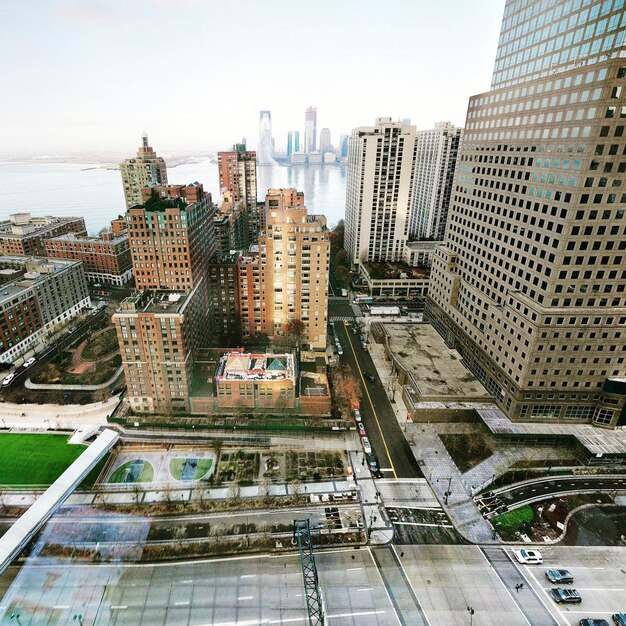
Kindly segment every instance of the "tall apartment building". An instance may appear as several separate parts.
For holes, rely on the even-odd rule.
[[[265,229],[259,239],[259,257],[261,288],[261,306],[265,311],[265,328],[261,331],[273,336],[285,334],[287,324],[298,317],[304,324],[303,341],[313,349],[324,349],[326,345],[327,313],[327,293],[329,262],[329,243],[325,217],[320,215],[308,215],[304,202],[304,193],[291,189],[269,189],[266,197],[265,208]],[[241,294],[242,301],[246,296],[242,289]]]
[[[257,202],[257,192],[256,151],[246,151],[244,144],[235,144],[232,151],[218,152],[218,165],[220,189],[224,199],[230,201],[233,206],[239,203],[245,208],[246,232],[244,247],[257,242],[259,233],[261,217]]]
[[[30,213],[17,213],[9,216],[8,220],[0,221],[0,254],[5,255],[44,256],[46,252],[45,239],[66,234],[74,234],[78,236],[86,236],[87,232],[84,219],[73,217],[32,217]]]
[[[317,134],[316,128],[317,120],[317,111],[316,107],[309,106],[305,112],[305,123],[304,146],[304,151],[307,153],[315,152],[317,148],[317,144],[316,140]]]
[[[353,130],[350,137],[346,194],[345,247],[352,262],[373,261],[401,261],[405,243],[408,239],[410,215],[413,198],[414,174],[417,151],[416,127],[397,122],[392,122],[391,118],[378,118],[374,127],[361,127]]]
[[[207,263],[214,250],[213,220],[214,209],[210,196],[198,183],[186,186],[155,187],[143,189],[145,204],[130,208],[127,214],[128,233],[138,293],[124,300],[113,317],[117,332],[127,386],[127,397],[132,410],[145,413],[182,413],[190,411],[189,392],[198,351],[207,341],[209,308],[207,278]]]
[[[209,308],[210,314],[209,323],[211,344],[224,347],[235,347],[241,344],[241,333],[239,282],[239,268],[241,253],[237,250],[217,253],[208,264],[208,279],[210,304]]]
[[[443,241],[451,195],[459,145],[462,138],[463,129],[456,127],[449,122],[436,123],[434,130],[417,131],[417,154],[414,184],[414,193],[409,230],[409,236],[413,239],[430,238]]]
[[[167,185],[167,169],[166,164],[162,157],[158,157],[148,142],[148,137],[145,133],[142,137],[142,146],[138,149],[136,158],[127,159],[120,164],[126,207],[129,208],[142,203],[141,190],[146,185]]]
[[[123,230],[116,235],[112,231],[103,233],[97,237],[82,237],[72,234],[67,234],[54,237],[45,240],[46,254],[49,258],[70,259],[82,261],[87,280],[94,283],[121,286],[127,283],[132,277],[132,264],[127,231]]]
[[[38,347],[42,348],[50,332],[54,332],[55,327],[66,323],[91,305],[82,262],[30,257],[16,257],[0,256],[0,270],[7,272],[11,271],[12,278],[0,286],[0,362],[11,363]]]
[[[445,242],[436,249],[426,314],[447,342],[461,353],[465,361],[513,420],[587,420],[605,428],[626,423],[625,395],[626,349],[626,64],[624,44],[626,16],[622,0],[580,2],[528,0],[507,0],[490,91],[470,98]]]

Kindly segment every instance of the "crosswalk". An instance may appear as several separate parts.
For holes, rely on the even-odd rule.
[[[338,316],[336,317],[331,317],[330,316],[329,321],[333,322],[337,322],[354,321],[354,316]]]

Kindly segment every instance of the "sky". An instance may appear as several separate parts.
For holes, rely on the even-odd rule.
[[[148,132],[151,145],[158,151],[209,151],[228,148],[245,136],[251,149],[257,145],[259,110],[270,109],[277,150],[285,147],[287,130],[304,130],[304,111],[309,104],[318,107],[318,129],[329,127],[333,143],[356,126],[371,125],[376,117],[409,118],[421,130],[445,120],[464,125],[468,96],[488,91],[505,0],[29,0],[24,2],[3,0],[0,24],[0,153],[63,153],[95,151],[135,152],[143,130]]]

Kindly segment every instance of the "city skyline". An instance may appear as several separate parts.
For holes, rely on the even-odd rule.
[[[417,128],[429,128],[442,118],[462,126],[469,95],[487,90],[503,7],[501,0],[482,0],[469,6],[453,0],[433,7],[423,3],[394,2],[384,8],[393,29],[380,32],[378,8],[374,3],[320,3],[311,15],[302,7],[275,2],[259,6],[242,2],[207,5],[189,0],[171,11],[166,3],[148,0],[126,6],[101,0],[33,6],[10,5],[5,13],[6,34],[0,45],[11,62],[1,69],[6,92],[1,107],[2,153],[48,153],[111,150],[130,152],[136,149],[136,137],[146,129],[160,150],[224,150],[244,135],[250,139],[249,149],[256,149],[259,109],[271,110],[277,149],[284,149],[288,130],[303,130],[303,111],[312,104],[318,108],[318,128],[329,127],[333,133],[344,133],[379,116],[410,117]],[[326,33],[325,46],[312,48],[300,42],[283,46],[268,46],[251,58],[246,49],[230,45],[233,31],[240,40],[258,42],[258,26],[262,21],[277,31],[289,32],[303,24]],[[275,88],[271,76],[302,76],[298,90],[286,101]],[[366,89],[377,74],[404,86],[398,92]],[[153,81],[160,76],[176,77],[173,88],[161,89]],[[177,81],[196,84],[193,99],[176,87]],[[215,97],[217,86],[229,88],[227,98]],[[156,98],[145,98],[148,77]],[[134,72],[121,71],[132,58]],[[439,46],[442,39],[454,41],[454,46]],[[473,34],[478,28],[483,35],[477,39]],[[46,107],[40,106],[45,92]],[[245,80],[235,78],[245,72]]]

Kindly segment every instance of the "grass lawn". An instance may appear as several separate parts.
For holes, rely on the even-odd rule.
[[[109,483],[122,483],[127,482],[134,483],[151,482],[154,477],[154,469],[151,463],[144,461],[141,459],[137,459],[127,462],[118,467],[110,476],[107,481]],[[126,479],[132,463],[143,462],[143,466],[136,481],[127,481]]]
[[[528,504],[519,508],[494,517],[492,521],[495,528],[504,540],[515,539],[515,531],[528,533],[531,526],[535,518],[535,514],[533,510]]]
[[[185,458],[181,457],[177,457],[170,460],[169,470],[173,478],[177,480],[180,480],[185,459]]]
[[[82,354],[82,358],[87,361],[94,361],[119,350],[117,336],[115,328],[111,328],[89,341]]]
[[[199,458],[194,480],[198,480],[204,477],[209,471],[211,467],[213,462],[211,458]]]
[[[71,445],[67,443],[69,437],[65,435],[43,434],[26,434],[0,433],[0,485],[43,485],[48,486],[54,482],[72,462],[76,460],[85,449],[85,445]]]

